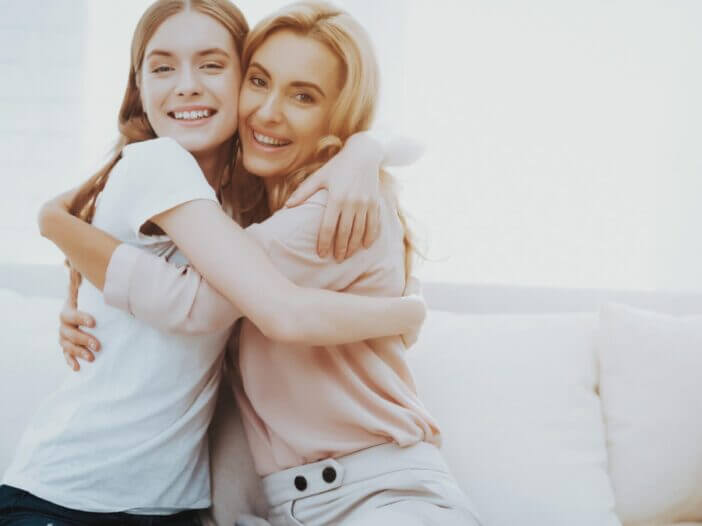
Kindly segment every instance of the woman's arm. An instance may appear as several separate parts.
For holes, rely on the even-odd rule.
[[[321,345],[338,344],[410,332],[423,322],[425,312],[423,301],[419,297],[397,298],[371,298],[298,287],[282,275],[269,260],[261,247],[254,241],[214,203],[202,200],[181,205],[152,219],[176,242],[191,262],[214,286],[268,337],[274,340]],[[74,267],[99,289],[103,290],[108,263],[120,242],[108,234],[67,213],[64,207],[70,192],[44,205],[40,213],[39,221],[41,234],[54,242],[67,256]]]
[[[163,330],[191,334],[209,333],[230,328],[242,314],[233,304],[207,283],[191,265],[178,266],[147,251],[123,243],[114,252],[107,269],[105,277],[105,286],[103,292],[106,304],[128,312],[152,326]]]
[[[167,262],[163,259],[138,248],[123,244],[111,235],[67,213],[68,206],[76,191],[72,190],[45,204],[40,211],[39,222],[41,234],[56,244],[64,253],[76,270],[104,293],[106,303],[127,312],[157,328],[188,333],[201,333],[227,329],[242,315],[230,302],[215,290],[190,266],[178,267]],[[63,329],[60,337],[67,342],[64,347],[73,350],[72,343],[68,338],[70,327],[62,320]],[[88,340],[70,332],[75,340]],[[65,308],[67,317],[72,313]]]
[[[367,297],[299,287],[286,278],[273,265],[262,248],[254,241],[214,203],[202,200],[185,203],[150,219],[165,231],[209,282],[242,311],[268,338],[279,341],[320,345],[332,345],[406,333],[422,323],[425,313],[423,301],[416,297],[385,298]]]

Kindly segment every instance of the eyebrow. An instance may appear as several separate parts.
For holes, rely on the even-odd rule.
[[[213,47],[197,52],[197,56],[205,56],[214,54],[218,54],[230,58],[229,53],[222,49],[217,47]],[[155,49],[150,51],[146,58],[148,59],[153,56],[159,56],[172,57],[173,55],[171,52],[163,50]]]
[[[312,89],[318,92],[322,97],[326,98],[326,95],[322,89],[318,85],[311,82],[301,81],[295,81],[291,83],[291,86],[296,87],[304,87]],[[249,67],[255,67],[261,70],[266,76],[271,77],[270,73],[258,62],[252,62]]]

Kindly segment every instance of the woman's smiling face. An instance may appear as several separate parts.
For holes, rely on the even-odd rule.
[[[142,103],[150,124],[159,137],[171,137],[199,158],[213,153],[236,132],[237,123],[238,92],[241,78],[239,58],[231,35],[225,27],[214,19],[197,11],[187,10],[171,16],[160,25],[147,45],[140,74],[139,85]]]
[[[291,30],[280,30],[267,37],[253,54],[241,88],[239,106],[239,128],[243,153],[243,165],[250,173],[263,177],[277,177],[287,175],[310,161],[316,150],[318,141],[328,133],[329,117],[334,103],[340,92],[342,84],[342,65],[340,60],[327,46],[312,38],[301,35]]]

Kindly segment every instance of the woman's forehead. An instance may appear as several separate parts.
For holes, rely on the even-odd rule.
[[[291,30],[281,30],[269,35],[254,52],[251,59],[251,65],[261,65],[268,73],[282,81],[314,81],[320,83],[337,83],[341,65],[340,60],[332,50],[325,44],[314,38],[300,34]]]

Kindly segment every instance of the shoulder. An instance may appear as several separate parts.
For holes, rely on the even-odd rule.
[[[277,238],[284,241],[288,241],[294,238],[307,238],[309,232],[313,231],[315,236],[326,207],[328,192],[324,190],[320,190],[303,203],[295,207],[281,209],[261,223],[250,226],[248,229],[260,236],[259,232],[264,233],[266,238]]]
[[[166,137],[129,144],[122,149],[122,159],[119,164],[124,166],[119,170],[125,185],[135,189],[145,189],[149,187],[158,187],[162,189],[164,184],[174,190],[193,188],[209,187],[203,172],[193,155],[173,139]]]
[[[193,156],[175,140],[169,137],[159,137],[153,139],[131,143],[123,147],[122,151],[123,157],[136,157],[163,154],[168,154],[182,156]]]
[[[166,137],[159,138],[133,143],[124,147],[122,151],[122,157],[129,161],[130,166],[137,166],[141,168],[168,169],[174,169],[200,170],[199,166],[193,155],[172,138]]]

